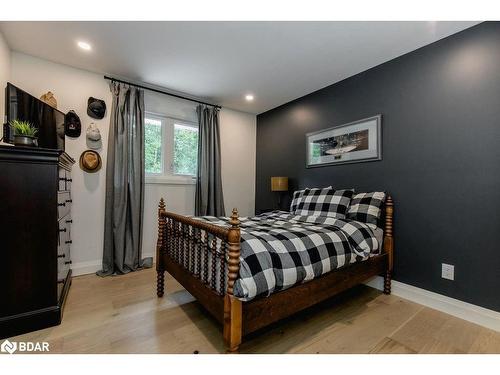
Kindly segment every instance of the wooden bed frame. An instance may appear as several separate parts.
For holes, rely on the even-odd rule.
[[[233,209],[229,227],[215,225],[189,217],[167,212],[163,198],[160,200],[158,214],[158,235],[156,260],[157,280],[157,295],[161,298],[164,294],[164,272],[168,272],[191,294],[223,325],[223,337],[225,346],[228,352],[237,352],[243,336],[322,301],[363,282],[376,275],[384,275],[384,294],[390,294],[394,247],[393,234],[393,200],[389,195],[386,200],[382,218],[385,224],[382,253],[365,261],[352,264],[330,272],[322,276],[282,291],[246,302],[241,301],[233,295],[233,286],[239,274],[240,242],[240,230],[237,210]]]

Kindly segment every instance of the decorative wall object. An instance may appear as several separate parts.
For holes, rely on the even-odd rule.
[[[86,134],[86,143],[88,148],[94,150],[98,150],[102,148],[102,141],[100,132],[96,125],[93,123],[89,123],[91,124],[87,127]]]
[[[81,122],[79,117],[74,110],[70,110],[65,116],[65,135],[71,137],[76,138],[80,136],[81,132]]]
[[[40,100],[57,109],[57,101],[54,95],[51,91],[46,92],[48,93],[43,94],[40,98]]]
[[[103,119],[105,115],[106,111],[106,105],[104,100],[98,99],[91,97],[88,98],[87,107],[87,113],[91,118],[98,119]]]
[[[315,132],[306,134],[307,168],[329,165],[380,160],[382,159],[381,124],[382,117],[380,114],[375,116]]]
[[[84,171],[88,173],[94,173],[100,170],[102,166],[102,160],[98,152],[91,150],[85,150],[80,156],[79,162],[80,168]]]

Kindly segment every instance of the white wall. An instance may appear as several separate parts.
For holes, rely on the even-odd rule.
[[[102,137],[103,145],[107,145],[109,122],[109,111],[111,103],[111,94],[108,87],[108,83],[100,75],[63,65],[57,64],[20,53],[12,52],[11,79],[12,83],[38,98],[49,90],[54,93],[58,103],[58,109],[65,113],[74,109],[82,123],[82,134],[78,139],[66,137],[66,152],[77,161],[73,169],[72,177],[73,181],[72,192],[73,205],[72,210],[72,246],[71,251],[73,267],[77,273],[96,270],[101,264],[104,221],[106,146],[100,152],[104,167],[98,172],[93,174],[85,173],[78,167],[78,160],[81,153],[86,149],[85,129],[93,120],[99,129]],[[89,95],[106,101],[108,110],[104,119],[100,120],[91,119],[86,113],[87,101]]]
[[[3,126],[5,110],[5,91],[6,83],[9,81],[10,77],[11,52],[2,34],[0,32],[0,139],[3,134]]]
[[[86,148],[85,139],[85,129],[91,121],[95,122],[101,132],[104,147],[100,151],[104,166],[98,173],[92,174],[84,173],[76,163],[73,170],[73,202],[72,253],[74,274],[93,273],[101,267],[105,197],[105,171],[111,97],[108,85],[102,75],[55,63],[13,51],[11,57],[11,82],[37,97],[48,91],[52,91],[58,101],[58,109],[64,112],[74,109],[82,121],[82,135],[76,139],[66,138],[66,152],[76,160]],[[234,206],[239,208],[241,215],[253,215],[255,198],[255,150],[256,116],[224,109],[221,112],[221,128],[223,183],[227,212]],[[143,256],[151,256],[155,249],[157,218],[157,205],[160,198],[164,196],[169,210],[184,214],[194,214],[194,185],[146,184],[143,250]],[[190,102],[150,93],[146,93],[146,110],[169,115],[183,120],[196,121],[195,106]],[[86,115],[87,98],[91,96],[106,100],[108,111],[105,118],[101,120],[94,120]]]
[[[255,185],[256,163],[256,117],[257,116],[223,108],[220,114],[221,139],[222,179],[226,215],[230,215],[232,209],[237,208],[240,216],[253,216],[255,211]]]

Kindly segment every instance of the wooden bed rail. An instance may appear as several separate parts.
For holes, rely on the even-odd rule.
[[[165,203],[162,197],[159,204],[158,213],[158,237],[156,253],[157,289],[158,298],[164,295],[164,271],[176,274],[184,274],[182,285],[192,294],[199,299],[211,295],[209,311],[224,324],[224,340],[229,352],[236,351],[241,341],[242,333],[242,302],[233,296],[234,284],[239,274],[241,245],[240,240],[240,222],[238,218],[238,210],[234,208],[227,226],[214,225],[201,220],[173,213],[167,212]]]
[[[229,234],[230,228],[212,224],[204,221],[166,211],[165,203],[160,199],[160,208],[163,202],[163,210],[159,209],[159,217],[165,219],[169,218],[176,222],[191,226],[206,231],[220,239],[227,240]],[[236,210],[236,215],[238,214]]]

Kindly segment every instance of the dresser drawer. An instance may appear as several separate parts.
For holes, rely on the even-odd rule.
[[[69,254],[69,246],[67,246],[62,249],[60,249],[64,251],[62,253],[57,255],[57,280],[65,279],[67,275],[71,265],[71,262]]]
[[[61,220],[59,220],[58,225],[58,254],[62,254],[59,250],[70,245],[71,245],[71,224],[72,222],[69,214],[66,217]]]
[[[72,241],[71,240],[71,225],[72,221],[70,215],[68,215],[58,222],[58,232],[59,230],[58,243],[57,255],[58,263],[58,280],[64,280],[70,268],[71,263],[71,259],[70,250]]]
[[[60,241],[63,238],[63,236],[67,236],[69,240],[71,229],[72,219],[70,213],[63,218],[64,219],[58,221],[59,236]],[[59,243],[60,246],[61,242],[61,241]]]
[[[70,211],[72,203],[72,201],[71,196],[69,192],[58,192],[58,219],[60,219],[67,215]]]
[[[67,258],[58,258],[58,263],[57,278],[58,282],[64,282],[65,279],[70,269],[71,261],[66,259]]]
[[[62,192],[65,191],[70,191],[72,182],[71,171],[66,170],[63,168],[59,167],[58,170],[58,191]]]
[[[61,191],[65,191],[66,189],[66,170],[63,168],[58,168],[58,190]]]
[[[63,259],[58,259],[57,283],[64,283],[70,269],[70,267],[71,261],[66,261]]]
[[[71,171],[65,171],[66,173],[66,191],[71,191],[72,180]]]

